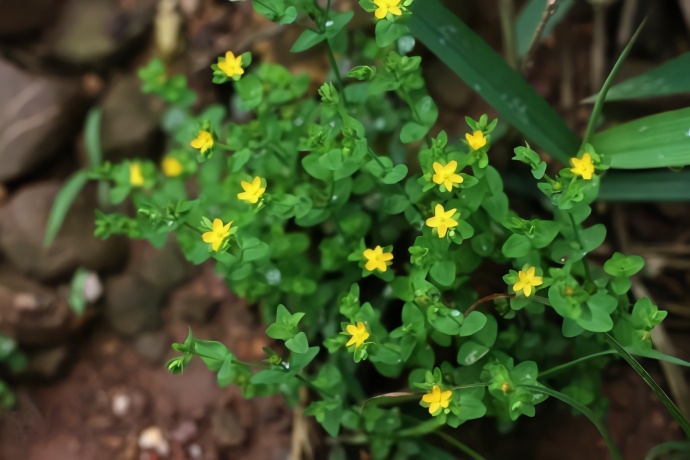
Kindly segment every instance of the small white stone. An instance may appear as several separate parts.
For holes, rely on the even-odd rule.
[[[156,426],[151,426],[140,433],[138,442],[139,448],[143,450],[154,450],[159,456],[166,457],[169,455],[170,449],[168,441],[164,437],[160,428]]]
[[[112,406],[111,404],[113,414],[119,417],[122,417],[126,415],[131,405],[131,398],[125,394],[121,393],[115,395],[112,400]]]

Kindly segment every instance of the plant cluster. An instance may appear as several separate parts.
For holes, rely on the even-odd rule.
[[[334,438],[347,431],[369,444],[373,458],[414,458],[422,453],[422,436],[481,417],[494,417],[506,428],[521,416],[535,416],[535,407],[552,395],[600,418],[606,406],[599,392],[601,369],[611,348],[644,355],[652,352],[650,332],[666,315],[647,299],[631,301],[629,279],[643,268],[642,258],[616,253],[600,267],[589,263],[586,256],[605,242],[606,226],[586,223],[610,159],[587,143],[572,154],[571,164],[553,173],[529,145],[516,147],[514,160],[530,170],[545,204],[538,215],[513,211],[500,172],[490,164],[497,120],[467,118],[468,132],[462,141],[451,141],[443,130],[432,136],[439,110],[426,89],[419,56],[411,55],[414,43],[407,27],[412,0],[362,0],[360,4],[376,23],[374,40],[361,31],[346,31],[354,12],[337,12],[309,0],[253,0],[255,11],[282,25],[309,18],[312,23],[293,44],[294,53],[323,45],[333,66],[328,80],[312,95],[309,78],[275,64],[251,62],[251,53],[223,55],[212,67],[214,83],[234,85],[230,117],[226,106],[212,105],[196,114],[190,109],[195,98],[182,76],[168,76],[162,63],[156,59],[140,72],[144,90],[170,103],[161,123],[169,138],[168,151],[159,164],[143,159],[101,165],[89,171],[89,177],[111,184],[109,198],[115,204],[131,199],[137,215],[98,213],[96,234],[104,238],[118,234],[145,239],[160,247],[173,233],[188,260],[198,265],[212,258],[217,272],[234,292],[258,306],[268,326],[267,335],[276,341],[262,362],[243,362],[221,343],[189,336],[172,347],[180,354],[167,364],[172,373],[181,373],[193,357],[200,357],[222,386],[237,385],[247,398],[279,393],[296,406],[302,386],[310,390],[311,402],[305,413],[314,417]],[[387,395],[381,388],[401,388]]]

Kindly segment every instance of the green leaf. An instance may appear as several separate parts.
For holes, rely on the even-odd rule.
[[[442,260],[434,263],[431,267],[430,271],[430,275],[434,281],[438,282],[441,286],[450,286],[455,279],[456,271],[456,267],[454,262],[450,260]]]
[[[194,340],[194,351],[202,360],[212,372],[217,372],[222,366],[226,359],[230,354],[226,346],[220,342],[207,340]]]
[[[594,135],[591,143],[597,152],[605,155],[611,159],[611,168],[618,169],[635,169],[690,166],[690,108],[685,108],[653,115],[619,125]]]
[[[225,358],[222,365],[218,371],[217,378],[217,382],[220,387],[225,387],[229,386],[232,382],[234,376],[233,373],[233,365],[234,357],[232,354],[228,354]]]
[[[376,43],[380,48],[384,48],[392,44],[399,38],[405,35],[410,30],[405,25],[401,24],[397,21],[381,20],[377,22],[375,29]]]
[[[51,246],[59,231],[65,219],[72,204],[88,181],[87,172],[83,170],[75,172],[66,182],[57,194],[50,213],[46,226],[46,231],[44,237],[43,245],[46,249]]]
[[[628,79],[611,87],[606,97],[606,102],[613,101],[663,96],[690,92],[690,58],[690,52],[686,52],[678,57],[668,61],[648,72]],[[598,95],[592,95],[582,102],[594,102]]]
[[[522,257],[528,254],[532,247],[532,246],[528,237],[523,235],[513,234],[507,239],[502,248],[502,251],[505,256],[511,258],[517,258]]]
[[[640,271],[644,265],[644,259],[641,257],[636,255],[626,256],[619,252],[615,252],[611,258],[604,263],[604,271],[608,274],[614,277],[631,277]]]
[[[473,311],[465,318],[461,327],[459,335],[463,337],[472,335],[483,329],[487,322],[487,316],[482,313],[477,311]]]
[[[259,106],[263,98],[263,86],[260,80],[255,75],[248,75],[235,83],[235,87],[241,100],[241,108],[248,110],[252,110]]]
[[[309,49],[325,40],[326,36],[309,29],[305,29],[295,42],[291,48],[289,52],[296,53],[301,52]]]
[[[295,353],[303,354],[307,352],[309,348],[308,341],[305,332],[299,332],[293,337],[285,342],[285,346],[291,351]]]
[[[318,160],[320,165],[325,168],[331,171],[335,171],[341,168],[343,164],[342,149],[333,149],[324,154],[320,156]]]
[[[403,165],[404,164],[400,164],[395,166],[392,170],[384,175],[381,180],[385,184],[391,185],[399,182],[405,178],[407,174],[408,170],[407,166]]]
[[[462,344],[459,349],[457,355],[457,362],[461,365],[470,366],[483,357],[491,350],[491,349],[472,340],[470,340]]]
[[[269,252],[269,245],[253,237],[242,240],[241,246],[242,248],[242,259],[244,262],[248,262],[256,260],[261,259],[267,256]]]
[[[101,143],[101,136],[100,132],[102,115],[102,110],[100,106],[94,106],[87,114],[85,126],[85,143],[90,166],[94,168],[100,166],[103,157]]]
[[[424,137],[429,131],[431,127],[429,126],[424,126],[414,121],[408,121],[402,128],[400,134],[400,141],[404,143],[409,143],[418,141],[424,138]]]
[[[661,171],[627,172],[614,171],[606,174],[602,181],[598,199],[600,201],[639,202],[681,202],[690,201],[690,188],[688,184],[690,180],[690,171]]]
[[[82,315],[84,313],[87,303],[84,290],[86,282],[89,276],[88,270],[83,267],[79,267],[75,272],[72,278],[68,300],[69,305],[73,312],[78,315]]]
[[[606,235],[606,228],[604,224],[596,224],[593,226],[585,229],[580,232],[580,236],[582,243],[582,250],[587,253],[599,247],[604,242]]]
[[[444,62],[472,88],[480,94],[508,123],[514,127],[533,143],[539,145],[555,158],[567,164],[572,153],[578,151],[579,143],[577,138],[553,109],[525,80],[519,73],[507,65],[505,61],[481,38],[437,0],[414,1],[411,5],[412,13],[409,24],[412,34]]]

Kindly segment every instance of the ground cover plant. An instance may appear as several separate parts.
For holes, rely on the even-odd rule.
[[[258,307],[268,327],[265,333],[276,341],[263,362],[242,362],[223,344],[190,335],[172,347],[180,354],[167,364],[173,375],[198,356],[217,377],[219,386],[237,385],[248,398],[280,393],[293,405],[300,404],[301,389],[306,387],[311,401],[306,409],[333,439],[332,458],[346,458],[349,443],[366,444],[373,458],[454,458],[454,451],[446,452],[427,443],[425,436],[433,433],[474,459],[483,457],[453,437],[453,430],[469,420],[492,416],[505,429],[523,416],[531,417],[550,396],[591,418],[615,458],[621,458],[605,427],[606,402],[600,392],[602,367],[620,355],[651,385],[688,436],[690,425],[632,355],[688,364],[653,350],[650,331],[667,315],[648,299],[632,297],[630,279],[644,267],[642,257],[617,252],[602,264],[593,264],[587,256],[606,240],[606,226],[588,220],[610,167],[649,168],[644,146],[674,151],[676,138],[664,140],[656,119],[644,121],[651,128],[633,157],[624,157],[632,126],[594,133],[611,78],[597,98],[590,124],[581,142],[519,76],[436,2],[390,0],[360,1],[375,24],[375,37],[346,29],[354,14],[304,0],[253,0],[256,12],[281,24],[297,22],[306,28],[291,48],[294,53],[321,46],[332,65],[330,77],[313,95],[307,75],[294,75],[280,65],[252,62],[251,53],[226,52],[208,71],[214,83],[235,88],[229,108],[214,104],[195,114],[190,108],[195,98],[182,76],[169,75],[161,60],[153,60],[139,72],[144,90],[170,103],[162,124],[169,137],[168,152],[158,165],[146,159],[98,165],[77,175],[66,197],[90,178],[108,184],[108,200],[115,205],[130,200],[137,214],[97,213],[95,234],[103,238],[122,234],[161,246],[172,232],[189,261],[199,264],[213,258],[216,271],[233,291]],[[463,139],[450,139],[444,131],[434,132],[439,110],[426,89],[413,34],[454,68],[462,66],[469,54],[479,52],[488,65],[463,76],[476,84],[505,120],[466,118],[467,132]],[[509,123],[529,140],[514,147],[515,168],[525,169],[540,192],[544,208],[528,213],[513,207],[521,197],[507,193],[502,175],[492,164],[492,147],[501,123]],[[530,142],[564,163],[550,169]],[[653,167],[684,164],[687,158],[671,154]],[[437,52],[431,42],[445,46],[461,35],[466,45]],[[486,272],[492,279],[480,286],[476,274]],[[511,82],[499,91],[496,75]]]

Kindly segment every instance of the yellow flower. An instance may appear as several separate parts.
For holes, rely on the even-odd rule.
[[[402,11],[399,5],[400,5],[401,0],[373,0],[373,3],[378,7],[375,11],[375,17],[380,20],[386,17],[388,13],[398,16],[402,15]]]
[[[363,345],[370,335],[366,328],[365,324],[362,322],[357,322],[356,325],[352,324],[346,326],[346,332],[352,336],[346,344],[347,348],[348,347],[355,344],[356,349]]]
[[[426,225],[429,227],[438,229],[438,234],[439,238],[445,237],[448,229],[456,227],[458,223],[453,217],[457,210],[456,208],[446,211],[441,204],[437,204],[435,208],[435,214],[433,217],[426,219]]]
[[[264,193],[266,189],[261,186],[261,178],[257,176],[253,180],[252,182],[241,181],[241,185],[244,191],[237,195],[238,199],[245,201],[248,203],[253,204],[257,203],[259,199]]]
[[[524,271],[520,270],[518,273],[519,281],[513,285],[513,289],[516,293],[522,290],[525,296],[528,297],[532,294],[532,288],[543,284],[543,278],[539,276],[535,276],[536,271],[535,267],[530,267]]]
[[[571,158],[571,163],[574,167],[570,170],[575,174],[581,176],[585,180],[591,180],[593,176],[594,172],[594,166],[591,157],[589,153],[585,153],[581,159],[575,158]]]
[[[432,163],[435,173],[432,179],[434,183],[439,185],[443,184],[447,191],[452,191],[453,185],[461,184],[464,180],[463,177],[456,173],[457,167],[457,161],[453,160],[446,165],[442,165],[437,162]]]
[[[217,218],[213,220],[212,227],[211,231],[202,234],[202,238],[205,243],[210,243],[213,251],[217,251],[225,240],[230,234],[230,228],[233,222],[231,221],[224,225],[221,219]]]
[[[422,401],[429,404],[429,413],[433,415],[441,408],[445,409],[448,408],[452,394],[452,390],[443,391],[443,393],[438,385],[434,385],[431,392],[426,394],[422,397]]]
[[[170,177],[176,177],[183,173],[183,167],[179,160],[175,158],[170,156],[166,156],[162,161],[161,166],[163,172],[165,176]]]
[[[130,163],[130,182],[131,186],[136,187],[141,187],[144,183],[144,179],[141,167],[139,163]]]
[[[374,249],[367,249],[363,251],[363,256],[367,261],[365,265],[365,269],[371,271],[376,269],[382,272],[386,272],[387,268],[387,262],[393,260],[393,254],[383,252],[383,248],[377,245]]]
[[[235,57],[233,52],[228,51],[225,55],[225,59],[222,63],[219,58],[218,68],[226,74],[230,78],[244,74],[245,71],[242,67],[242,57],[240,56]]]
[[[483,131],[477,130],[471,135],[468,133],[466,133],[466,139],[470,146],[474,150],[478,150],[485,146],[487,142],[486,138],[484,136]]]
[[[191,141],[190,145],[195,149],[199,150],[203,154],[208,150],[212,148],[214,144],[213,136],[210,132],[205,130],[201,130],[195,139]]]

